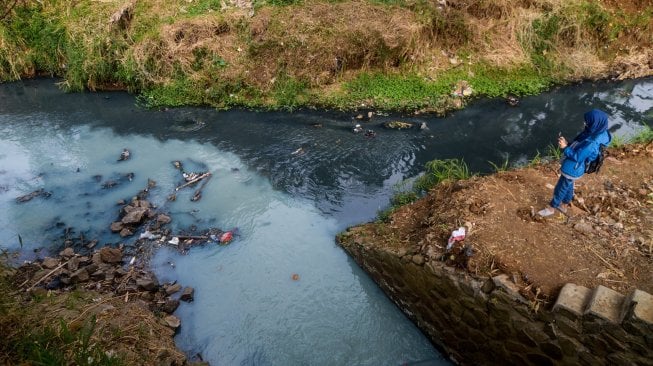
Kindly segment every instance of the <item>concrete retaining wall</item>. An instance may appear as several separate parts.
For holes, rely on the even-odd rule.
[[[434,343],[449,353],[454,362],[470,365],[496,364],[543,365],[568,364],[579,365],[653,365],[653,295],[637,290],[625,296],[603,286],[592,289],[570,284],[564,286],[552,308],[534,310],[534,305],[519,294],[517,286],[505,275],[479,280],[436,261],[415,260],[411,255],[398,254],[369,245],[348,241],[346,232],[339,243],[373,278],[385,292],[417,325]]]

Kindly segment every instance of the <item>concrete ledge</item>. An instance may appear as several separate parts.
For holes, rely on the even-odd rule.
[[[528,304],[528,302],[519,292],[519,287],[514,283],[510,280],[509,276],[505,274],[501,274],[492,278],[493,281],[496,288],[500,288],[504,290],[507,294],[514,298],[515,300],[524,304]]]
[[[648,324],[649,325],[653,325],[653,295],[647,293],[643,291],[637,289],[632,292],[628,298],[629,303],[634,304],[632,309],[632,313],[633,317],[637,320]]]
[[[609,288],[600,285],[596,287],[587,307],[585,314],[595,316],[613,323],[620,323],[622,319],[622,311],[621,311],[625,296]]]
[[[571,283],[567,283],[563,287],[553,307],[552,311],[558,311],[561,309],[565,310],[574,315],[580,318],[583,314],[591,296],[592,292],[589,288]]]

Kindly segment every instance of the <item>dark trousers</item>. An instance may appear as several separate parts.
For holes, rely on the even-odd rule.
[[[550,203],[551,207],[555,208],[559,207],[561,203],[569,204],[572,200],[574,195],[574,180],[565,177],[561,175],[554,189],[553,198]]]

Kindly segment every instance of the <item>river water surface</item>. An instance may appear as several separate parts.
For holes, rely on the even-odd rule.
[[[181,305],[176,314],[183,322],[176,343],[191,356],[198,354],[214,365],[352,365],[449,364],[422,334],[335,243],[334,236],[349,226],[374,219],[378,211],[387,207],[396,184],[419,173],[427,161],[437,158],[463,158],[474,172],[491,171],[489,162],[523,164],[554,142],[559,132],[571,139],[582,127],[582,113],[591,108],[605,109],[611,117],[611,129],[622,140],[653,124],[653,79],[615,83],[582,84],[523,99],[518,107],[510,107],[501,100],[480,100],[444,119],[431,116],[375,116],[362,126],[378,133],[373,139],[351,132],[355,122],[351,113],[315,111],[281,112],[221,111],[197,108],[152,111],[137,107],[134,97],[124,93],[66,94],[57,89],[53,80],[36,80],[0,85],[0,247],[15,250],[22,246],[23,258],[29,259],[61,250],[63,231],[100,240],[101,245],[132,244],[109,231],[109,225],[118,218],[117,200],[130,198],[146,186],[148,178],[157,182],[148,199],[173,217],[172,231],[190,228],[239,229],[235,240],[228,246],[210,245],[194,248],[185,256],[168,247],[157,249],[151,262],[161,281],[176,281],[196,288],[195,302]],[[171,161],[180,160],[188,171],[209,171],[213,174],[199,202],[191,202],[192,189],[180,191],[174,203],[165,199],[182,180]],[[398,119],[428,126],[428,130],[383,130],[381,123]],[[20,204],[14,198],[41,188],[52,194]],[[116,161],[123,148],[130,148],[132,159],[122,162]]]

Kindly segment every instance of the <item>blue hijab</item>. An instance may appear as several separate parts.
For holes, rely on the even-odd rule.
[[[604,112],[598,109],[592,109],[584,114],[584,119],[586,124],[584,130],[573,140],[579,142],[584,140],[590,137],[595,137],[602,133],[606,131],[608,127],[608,115]]]

